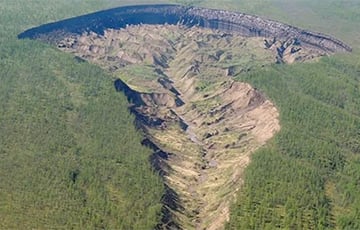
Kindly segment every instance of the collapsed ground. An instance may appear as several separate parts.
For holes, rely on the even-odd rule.
[[[57,44],[60,49],[73,53],[80,58],[88,60],[101,66],[116,75],[115,87],[125,93],[133,104],[132,108],[145,131],[150,144],[156,151],[152,160],[153,165],[165,177],[165,183],[173,193],[169,200],[165,200],[166,217],[161,228],[205,229],[222,229],[229,216],[229,206],[234,200],[237,192],[241,186],[243,169],[249,164],[250,154],[263,145],[280,129],[277,109],[262,93],[245,83],[233,81],[233,76],[275,63],[288,63],[311,60],[327,53],[313,47],[304,47],[295,39],[283,40],[258,38],[246,38],[239,36],[195,27],[189,28],[173,25],[141,25],[119,30],[108,30],[102,35],[91,33],[69,37]]]

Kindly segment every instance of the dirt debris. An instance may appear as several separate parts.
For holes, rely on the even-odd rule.
[[[243,171],[249,163],[251,154],[270,139],[280,128],[277,108],[263,94],[246,83],[234,81],[231,77],[246,71],[276,62],[279,51],[272,48],[276,43],[264,45],[264,38],[246,38],[238,36],[224,36],[219,32],[206,29],[169,25],[138,25],[119,30],[107,30],[103,36],[93,33],[65,39],[57,45],[60,49],[73,53],[83,59],[93,62],[110,71],[119,78],[118,89],[123,91],[133,103],[133,109],[141,119],[149,140],[157,146],[156,152],[162,159],[151,159],[163,176],[167,187],[174,194],[181,209],[166,205],[167,215],[166,222],[171,215],[171,226],[183,229],[222,229],[229,218],[229,206],[234,201],[237,191],[241,188]],[[295,52],[307,56],[306,49],[300,49]],[[291,45],[287,45],[290,52],[284,51],[284,56],[292,54]],[[159,225],[159,229],[170,229],[167,224]]]

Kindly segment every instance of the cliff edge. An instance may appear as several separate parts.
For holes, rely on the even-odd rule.
[[[148,24],[181,24],[190,27],[195,25],[218,30],[225,32],[237,33],[242,36],[271,38],[277,40],[287,40],[291,39],[306,46],[312,46],[327,52],[348,52],[352,51],[351,47],[340,41],[330,36],[302,29],[271,20],[261,18],[257,16],[241,13],[222,10],[201,8],[199,7],[189,7],[178,5],[139,5],[137,6],[126,6],[98,12],[36,27],[19,34],[19,38],[41,39],[50,42],[56,42],[72,35],[78,35],[87,32],[93,32],[99,34],[103,34],[106,29],[119,29],[124,28],[129,25]]]

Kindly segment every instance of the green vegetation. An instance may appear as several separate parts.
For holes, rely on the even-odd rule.
[[[224,0],[220,1],[204,0],[199,3],[200,6],[230,10],[236,10],[241,12],[259,15],[268,18],[304,28],[333,35],[355,47],[360,48],[360,30],[357,29],[360,18],[360,2],[357,0],[320,0],[316,1],[310,0]]]
[[[246,81],[263,90],[271,98],[275,101],[280,111],[282,129],[269,146],[256,153],[251,164],[246,171],[245,186],[234,209],[231,222],[228,227],[236,229],[263,229],[275,227],[297,229],[321,229],[334,227],[356,229],[360,227],[359,214],[355,212],[359,208],[358,177],[349,173],[360,169],[359,152],[360,140],[359,136],[360,118],[359,114],[360,96],[358,92],[360,63],[348,61],[344,57],[323,58],[319,63],[272,66],[263,70],[239,77],[239,80]]]
[[[238,202],[233,207],[228,229],[272,229],[276,228],[295,229],[360,229],[360,219],[359,172],[360,168],[359,147],[360,142],[359,133],[360,122],[359,111],[360,100],[359,89],[359,75],[360,71],[359,52],[360,43],[358,25],[360,21],[360,3],[355,0],[344,1],[328,0],[321,1],[299,0],[286,1],[282,0],[256,1],[242,0],[204,1],[199,5],[215,8],[220,8],[256,14],[305,28],[333,35],[352,45],[354,49],[353,53],[323,59],[317,63],[293,65],[289,66],[277,65],[261,70],[257,70],[239,75],[238,80],[248,82],[263,91],[280,108],[282,130],[273,141],[253,155],[251,164],[246,170],[245,185],[238,197]]]
[[[133,89],[139,92],[147,93],[151,93],[151,90],[149,90],[149,85],[157,84],[156,83],[159,77],[159,73],[158,75],[151,66],[136,64],[132,64],[134,65],[128,65],[122,68],[121,67],[121,71],[117,71],[120,73],[114,73],[129,86]],[[141,85],[137,84],[139,80],[144,82]]]
[[[276,0],[264,1],[231,0],[223,2],[218,6],[206,1],[201,4],[230,9],[238,9],[242,11],[261,15],[291,24],[334,35],[352,45],[354,49],[353,53],[324,58],[317,63],[287,65],[275,65],[264,69],[238,75],[238,80],[248,82],[263,91],[276,104],[280,111],[282,131],[266,147],[254,154],[251,165],[246,169],[245,185],[238,197],[238,202],[233,207],[228,229],[271,229],[275,228],[296,229],[360,229],[360,218],[359,173],[360,167],[359,148],[360,106],[359,80],[360,66],[358,48],[360,44],[357,26],[360,22],[359,13],[360,3],[356,1],[335,1],[331,0],[319,1],[290,1]]]
[[[106,75],[101,69],[85,62],[79,62],[71,56],[39,42],[15,39],[18,33],[29,27],[66,17],[77,15],[107,7],[106,1],[79,1],[75,0],[53,1],[37,1],[3,0],[0,3],[0,162],[0,229],[151,229],[159,222],[163,189],[162,181],[153,171],[149,163],[150,151],[139,144],[143,136],[133,126],[134,117],[128,113],[126,99],[122,94],[115,92],[111,77]]]
[[[125,99],[121,94],[114,92],[111,80],[103,71],[87,63],[79,63],[70,55],[63,54],[53,48],[35,41],[17,40],[15,35],[32,26],[123,4],[134,4],[134,1],[94,0],[83,1],[77,0],[50,1],[0,0],[0,198],[0,229],[20,229],[24,227],[31,229],[65,228],[152,229],[159,219],[162,184],[150,168],[148,161],[149,151],[140,146],[141,135],[133,128],[133,117],[127,112]],[[252,162],[246,171],[245,184],[232,211],[228,229],[271,229],[275,228],[298,229],[360,229],[360,154],[360,97],[359,86],[360,66],[358,49],[353,54],[324,58],[317,63],[273,66],[240,75],[239,80],[248,82],[263,91],[273,100],[280,110],[282,130],[271,143],[253,155]],[[234,0],[206,1],[186,1],[186,3],[258,14],[298,26],[331,34],[349,43],[355,48],[360,47],[360,32],[357,28],[360,22],[360,3],[356,0],[341,1],[335,0],[312,1],[308,0],[272,0],[266,1]]]

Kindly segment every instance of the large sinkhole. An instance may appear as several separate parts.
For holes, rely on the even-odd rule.
[[[273,64],[278,64],[309,61],[336,52],[349,52],[351,48],[335,38],[322,34],[308,31],[255,16],[227,11],[175,5],[141,5],[116,8],[45,25],[25,31],[18,37],[36,39],[53,44],[61,50],[72,53],[80,60],[86,60],[99,66],[112,73],[115,79],[114,86],[128,97],[131,110],[137,117],[137,124],[143,129],[145,137],[143,144],[154,150],[150,162],[163,178],[167,189],[163,200],[164,204],[162,222],[157,227],[161,229],[222,229],[229,218],[229,208],[243,182],[243,171],[250,161],[250,155],[275,135],[280,129],[278,109],[262,92],[246,83],[236,81],[236,76]]]

